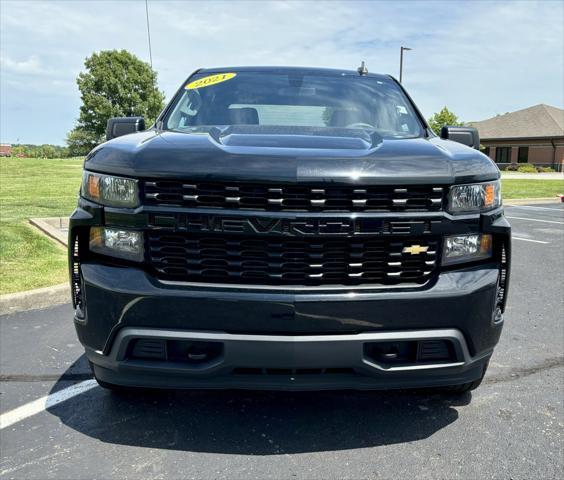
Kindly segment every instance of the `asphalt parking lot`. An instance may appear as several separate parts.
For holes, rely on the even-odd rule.
[[[513,271],[505,328],[484,382],[478,390],[460,397],[418,392],[339,392],[301,393],[236,391],[137,393],[116,396],[94,385],[72,325],[72,308],[66,305],[0,317],[1,402],[0,407],[0,478],[122,478],[534,478],[562,478],[564,467],[564,331],[563,322],[564,236],[564,206],[557,204],[506,207],[506,213],[513,227]]]

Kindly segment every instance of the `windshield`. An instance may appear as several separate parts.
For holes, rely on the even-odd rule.
[[[175,99],[172,108],[164,120],[164,128],[175,131],[188,132],[202,126],[253,125],[364,129],[374,130],[385,138],[401,138],[418,137],[423,134],[423,129],[409,101],[395,82],[382,77],[345,75],[339,76],[287,74],[245,71],[216,74],[198,74],[192,77]]]

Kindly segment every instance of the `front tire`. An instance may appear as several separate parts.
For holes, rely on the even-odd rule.
[[[94,378],[99,386],[114,393],[124,393],[128,392],[132,390],[132,388],[114,384],[106,382],[98,378],[95,371],[94,366],[90,361],[89,365]]]
[[[474,390],[479,387],[483,380],[485,376],[488,366],[489,362],[485,364],[481,377],[476,380],[462,384],[443,387],[441,390],[448,393],[461,394]]]
[[[443,391],[448,393],[459,394],[465,393],[476,389],[481,383],[483,378],[474,381],[463,384],[448,386],[441,389]]]

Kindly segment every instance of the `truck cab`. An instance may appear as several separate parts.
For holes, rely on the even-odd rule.
[[[363,71],[284,67],[200,68],[185,81],[149,130],[139,116],[108,121],[107,140],[86,156],[80,198],[69,225],[69,264],[77,333],[99,383],[106,388],[236,388],[298,390],[434,387],[461,392],[478,387],[502,330],[509,279],[510,257],[510,227],[503,213],[498,167],[480,151],[477,131],[464,127],[445,127],[437,137],[403,88],[393,77]]]

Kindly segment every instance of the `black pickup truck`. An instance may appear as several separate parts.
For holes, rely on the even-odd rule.
[[[76,329],[98,382],[108,389],[133,388],[372,389],[434,386],[461,393],[479,386],[501,332],[509,282],[510,230],[501,205],[499,170],[489,158],[479,152],[479,137],[473,128],[447,127],[436,137],[402,86],[390,76],[343,70],[275,67],[199,69],[185,81],[151,128],[145,130],[143,117],[109,119],[106,142],[87,155],[78,207],[70,217],[69,256]]]

